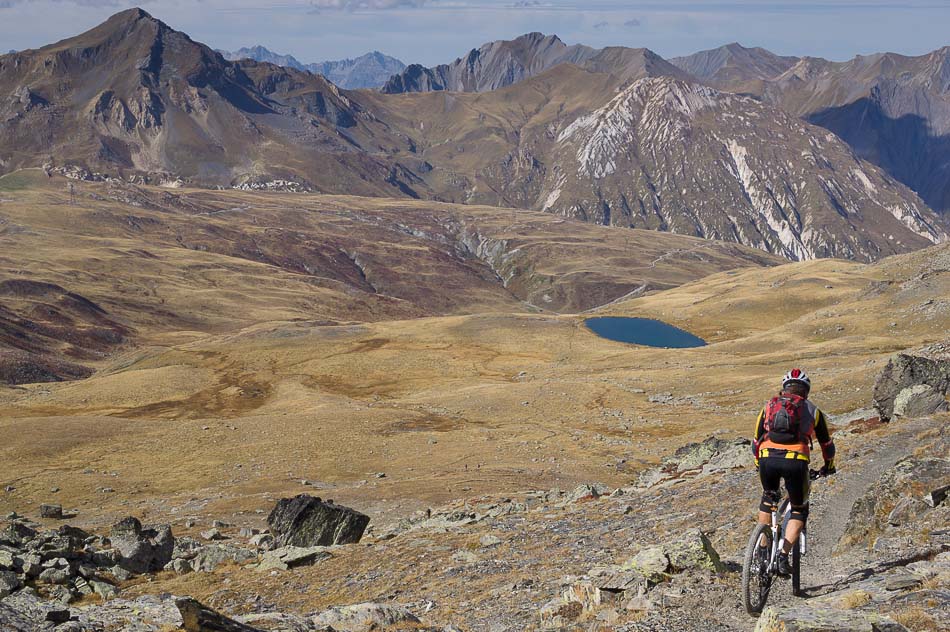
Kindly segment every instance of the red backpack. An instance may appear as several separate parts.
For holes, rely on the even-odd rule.
[[[780,444],[798,444],[804,441],[804,435],[801,430],[805,398],[787,393],[783,393],[771,399],[767,405],[764,423],[765,433],[771,441]]]

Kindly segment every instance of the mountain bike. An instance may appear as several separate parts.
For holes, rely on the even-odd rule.
[[[749,540],[745,553],[741,579],[743,603],[748,613],[754,615],[760,614],[766,603],[774,579],[777,575],[777,564],[779,551],[787,523],[790,519],[791,509],[790,501],[787,496],[771,514],[771,524],[757,524]],[[807,527],[802,530],[791,552],[790,556],[792,591],[795,596],[801,596],[800,576],[801,558],[807,553]],[[822,476],[818,470],[810,470],[809,478],[814,481]]]

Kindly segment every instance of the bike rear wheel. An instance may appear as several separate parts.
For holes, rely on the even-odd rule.
[[[748,613],[754,615],[760,614],[764,607],[771,587],[772,577],[769,569],[773,543],[773,535],[769,525],[757,524],[752,533],[745,552],[741,581],[743,603]]]

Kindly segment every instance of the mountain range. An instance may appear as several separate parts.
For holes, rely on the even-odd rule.
[[[279,55],[260,45],[231,52],[218,50],[222,56],[231,61],[248,59],[320,74],[338,86],[346,89],[379,88],[385,84],[392,75],[402,72],[406,67],[404,63],[393,57],[374,51],[355,58],[304,64],[291,55]]]
[[[556,36],[533,32],[509,41],[497,41],[488,43],[449,64],[426,68],[417,64],[410,65],[403,72],[392,77],[381,89],[385,93],[427,92],[432,91],[472,92],[486,92],[511,85],[561,64],[569,63],[593,72],[615,73],[620,81],[633,79],[646,74],[666,74],[672,76],[685,76],[672,65],[648,49],[635,49],[620,47],[596,49],[582,45],[567,45]]]
[[[735,45],[669,62],[647,49],[570,47],[556,37],[533,33],[511,41],[490,43],[449,65],[432,69],[411,66],[378,91],[343,91],[322,75],[251,58],[232,61],[138,9],[121,12],[93,30],[44,48],[0,56],[0,90],[11,96],[0,104],[0,172],[47,163],[53,169],[74,169],[94,180],[110,173],[143,182],[406,197],[541,210],[607,225],[645,228],[737,242],[795,259],[833,256],[867,260],[919,248],[945,238],[949,224],[914,192],[936,199],[940,146],[924,138],[897,138],[899,129],[869,137],[876,122],[848,117],[868,85],[894,63],[862,63],[863,75],[851,66],[785,58]],[[892,114],[914,94],[932,95],[928,117],[942,113],[939,78],[945,67],[937,58],[918,63],[918,80],[899,73],[894,92],[874,97]],[[893,163],[923,144],[929,150],[915,159],[932,177],[914,191]],[[853,77],[834,90],[826,86],[830,75]]]
[[[931,207],[942,213],[950,209],[950,46],[916,57],[887,53],[858,57],[846,62],[834,62],[818,58],[777,55],[763,48],[748,48],[736,43],[672,59],[668,62],[699,82],[729,92],[749,94],[838,134],[862,158],[882,167],[886,172],[918,193]],[[497,89],[534,76],[555,65],[570,62],[592,70],[622,75],[629,67],[629,56],[652,57],[653,67],[660,69],[666,62],[644,49],[611,48],[599,50],[579,45],[568,46],[554,36],[532,33],[513,40],[488,43],[450,64],[426,68],[413,64],[385,84],[383,92],[414,92],[444,90],[476,92]],[[611,59],[621,63],[603,62],[608,50]],[[666,68],[659,74],[675,75]]]
[[[835,62],[813,57],[779,57],[761,49],[747,49],[734,45],[673,60],[674,64],[719,88],[748,93],[831,131],[848,143],[858,156],[883,168],[886,172],[918,193],[933,208],[942,214],[950,210],[950,46],[919,56],[907,56],[891,53],[858,56],[846,62]]]

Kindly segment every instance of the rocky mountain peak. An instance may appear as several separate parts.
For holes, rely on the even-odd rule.
[[[734,42],[717,48],[699,52],[685,57],[674,58],[670,60],[672,64],[700,79],[718,85],[728,82],[762,80],[774,78],[791,68],[799,59],[795,57],[780,56],[760,47],[749,48]]]
[[[572,64],[592,72],[610,74],[623,83],[648,75],[661,74],[687,78],[685,73],[649,49],[616,46],[597,49],[578,44],[568,46],[558,36],[532,32],[514,39],[489,42],[448,64],[427,68],[417,64],[411,65],[401,73],[392,77],[381,90],[385,93],[424,92],[436,91],[483,92],[505,87],[538,75],[560,64]]]

